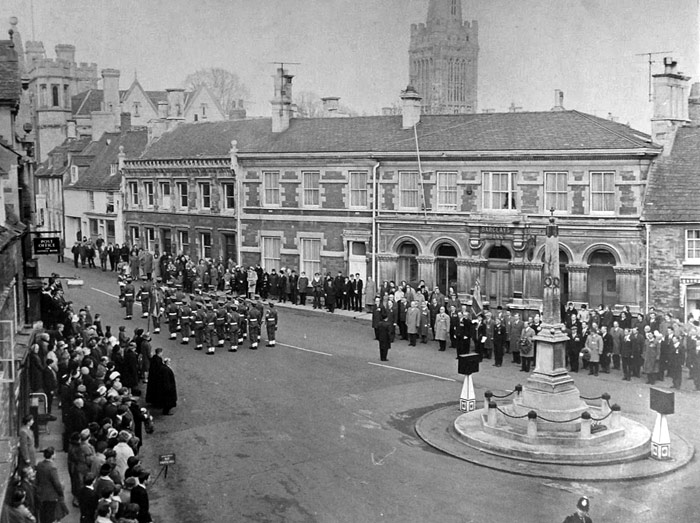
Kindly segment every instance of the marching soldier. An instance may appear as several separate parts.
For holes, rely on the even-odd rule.
[[[262,316],[258,308],[252,303],[248,311],[248,333],[250,344],[250,349],[254,350],[258,348],[258,344],[260,337],[260,326]]]
[[[169,302],[166,309],[167,313],[168,325],[170,335],[169,339],[177,339],[178,315],[179,309],[173,297],[169,297]]]
[[[194,314],[194,324],[195,346],[195,350],[202,350],[203,345],[204,341],[204,323],[206,319],[206,315],[203,304],[203,301],[195,301],[196,306],[196,310]]]
[[[150,312],[154,327],[153,333],[157,334],[160,333],[160,323],[164,309],[164,294],[161,283],[162,281],[160,277],[156,277],[156,284],[152,286],[149,301]]]
[[[124,287],[124,299],[126,310],[126,320],[131,320],[133,315],[133,309],[135,297],[135,289],[130,277],[126,279],[126,284]]]
[[[213,308],[213,304],[209,301],[206,306],[207,308],[204,323],[204,340],[207,347],[207,354],[214,354],[216,346],[215,342],[216,330],[215,332],[216,313]]]
[[[224,301],[218,301],[218,307],[216,311],[215,328],[216,328],[217,346],[219,347],[223,347],[225,343],[226,333],[226,319],[227,313]]]
[[[189,304],[185,301],[180,307],[179,312],[181,328],[182,339],[181,340],[181,344],[186,345],[189,343],[189,339],[191,334],[191,330],[192,310]]]
[[[235,302],[231,307],[227,315],[227,320],[229,331],[230,341],[230,345],[229,352],[236,352],[238,347],[239,341],[239,325],[241,317],[238,311]]]
[[[238,336],[238,345],[242,345],[243,342],[247,335],[247,329],[248,325],[247,316],[248,309],[245,301],[240,301],[238,308],[239,315]]]
[[[147,276],[141,276],[142,282],[141,286],[139,290],[139,298],[142,305],[142,318],[147,318],[149,314],[149,307],[150,297],[152,289],[152,285],[151,281],[147,279]]]
[[[265,321],[267,333],[268,340],[267,347],[274,347],[276,343],[276,333],[278,321],[278,314],[273,302],[269,302],[269,307],[266,312],[265,317]]]

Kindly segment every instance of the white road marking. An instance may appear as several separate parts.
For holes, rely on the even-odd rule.
[[[299,347],[290,345],[288,344],[281,343],[277,343],[278,346],[284,346],[298,350],[327,356],[333,356],[333,354],[323,352]]]
[[[456,382],[457,380],[453,379],[426,373],[395,367],[382,364],[372,363],[374,362],[368,362],[369,365],[371,365],[385,368],[395,370],[416,374],[420,375],[434,378],[446,381]]]
[[[103,290],[91,287],[92,288],[90,289],[95,291],[117,299],[120,298],[116,295],[114,295]],[[139,306],[143,306],[142,305],[140,301],[135,301],[134,304]]]

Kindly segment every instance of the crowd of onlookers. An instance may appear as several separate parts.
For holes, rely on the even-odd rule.
[[[627,381],[644,376],[649,385],[670,377],[673,389],[681,389],[684,367],[688,369],[689,378],[694,381],[694,390],[700,390],[700,358],[698,341],[700,319],[690,316],[685,323],[669,313],[661,314],[651,307],[646,314],[632,314],[627,306],[616,315],[609,307],[601,305],[596,309],[589,309],[584,303],[577,310],[571,301],[561,310],[560,321],[567,335],[565,361],[567,368],[574,373],[584,368],[591,376],[620,370],[622,379]],[[445,296],[437,286],[431,292],[422,281],[415,288],[403,281],[397,286],[392,281],[381,285],[372,307],[373,328],[377,329],[383,319],[391,324],[391,342],[396,335],[413,347],[419,342],[437,341],[441,352],[449,346],[459,355],[474,352],[480,355],[480,360],[493,359],[495,367],[502,366],[505,354],[512,354],[512,363],[521,365],[521,371],[528,372],[533,368],[537,351],[537,336],[544,326],[541,313],[536,312],[523,317],[525,312],[509,308],[483,309],[473,300],[463,302],[451,288]]]
[[[144,435],[153,431],[153,418],[143,404],[148,404],[167,413],[177,404],[177,394],[169,359],[162,357],[162,348],[152,349],[149,335],[138,328],[130,338],[122,327],[115,336],[108,325],[103,328],[99,313],[93,315],[89,305],[77,310],[65,298],[60,280],[51,278],[42,291],[41,302],[42,322],[34,326],[26,368],[30,392],[46,399],[46,414],[25,416],[20,431],[20,447],[16,479],[8,497],[9,505],[6,510],[12,521],[35,521],[52,523],[66,515],[68,494],[59,480],[55,463],[55,449],[51,447],[42,450],[38,459],[34,436],[34,423],[54,421],[55,404],[59,405],[64,429],[62,444],[67,456],[72,504],[80,509],[81,522],[133,522],[146,523],[151,521],[147,487],[151,476],[139,457]]]

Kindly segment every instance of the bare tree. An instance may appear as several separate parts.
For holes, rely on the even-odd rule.
[[[237,74],[222,68],[209,68],[205,69],[201,69],[187,76],[184,83],[186,89],[194,90],[202,85],[206,85],[212,92],[228,117],[230,111],[236,108],[237,100],[246,100],[249,96],[249,92],[247,87],[240,79]]]
[[[306,118],[316,118],[325,116],[323,108],[323,103],[319,95],[310,91],[302,91],[296,94],[294,102],[296,104],[299,117]],[[358,112],[341,103],[338,108],[338,113],[343,115],[354,116],[358,116]]]

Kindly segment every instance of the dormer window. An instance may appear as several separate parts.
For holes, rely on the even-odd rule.
[[[117,174],[118,170],[118,164],[111,164],[110,167],[110,176],[113,176]]]
[[[77,165],[72,165],[70,168],[70,182],[75,184],[78,180],[79,173],[79,169]]]

